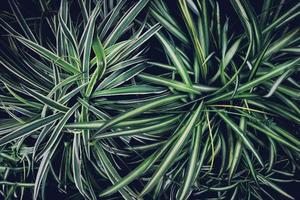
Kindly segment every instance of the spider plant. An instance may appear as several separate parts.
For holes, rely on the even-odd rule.
[[[204,199],[257,199],[274,198],[274,191],[287,198],[294,198],[280,187],[295,180],[294,174],[299,171],[300,142],[298,138],[300,121],[299,114],[300,88],[298,79],[300,62],[299,54],[300,36],[299,28],[291,25],[299,16],[300,3],[292,2],[289,6],[268,0],[263,2],[261,8],[256,9],[246,0],[230,0],[229,14],[222,10],[223,2],[214,0],[181,0],[166,2],[162,0],[151,0],[127,1],[123,0],[77,1],[61,1],[58,13],[54,12],[52,1],[38,1],[42,17],[25,18],[15,0],[10,0],[12,14],[4,13],[0,19],[0,25],[7,33],[3,38],[0,57],[1,67],[1,107],[3,112],[0,142],[2,163],[6,167],[0,174],[2,181],[1,195],[9,199],[14,192],[19,199],[27,188],[32,188],[33,198],[47,199],[45,193],[51,185],[55,185],[70,199]],[[144,44],[151,38],[153,42],[149,48]],[[163,59],[158,59],[155,55],[163,55]],[[138,18],[139,13],[148,15]]]
[[[52,9],[53,4],[42,0],[37,3],[41,10],[41,17],[26,18],[22,13],[17,1],[13,0],[8,2],[12,13],[4,13],[1,17],[1,27],[7,32],[3,37],[0,59],[1,65],[1,109],[7,113],[2,119],[0,146],[1,144],[1,163],[10,163],[7,159],[17,162],[25,157],[31,161],[31,166],[23,165],[24,174],[32,174],[28,179],[21,177],[20,184],[13,184],[9,183],[8,170],[15,174],[14,165],[5,167],[1,172],[2,182],[1,195],[9,199],[15,187],[33,187],[33,198],[45,197],[44,192],[49,185],[47,179],[50,175],[61,191],[66,193],[71,191],[74,196],[96,200],[99,188],[103,188],[102,182],[109,182],[114,183],[120,179],[117,162],[128,154],[121,147],[129,144],[129,139],[124,138],[120,141],[110,140],[93,143],[91,135],[99,128],[111,121],[112,117],[136,107],[139,101],[122,106],[125,101],[134,101],[136,94],[141,95],[159,94],[164,92],[164,88],[139,84],[135,82],[136,75],[140,73],[148,66],[143,55],[147,49],[142,45],[161,28],[158,24],[147,28],[145,22],[136,23],[135,19],[148,2],[148,0],[134,1],[71,1],[64,0],[60,2],[58,13]],[[129,126],[138,126],[144,122],[137,119],[123,120],[121,124],[113,124],[112,128],[117,129]],[[126,186],[120,193],[125,199],[130,199],[136,193]],[[144,121],[149,123],[158,121],[161,117],[153,117]],[[12,151],[23,156],[16,158],[8,154]],[[29,152],[24,154],[22,148],[30,148]]]
[[[166,134],[159,133],[159,137],[163,137],[159,143],[137,148],[144,150],[152,150],[156,152],[137,168],[127,176],[128,180],[138,174],[139,169],[148,169],[147,180],[139,196],[144,196],[153,191],[156,200],[165,195],[175,199],[197,198],[230,199],[254,199],[275,198],[270,188],[287,198],[294,199],[279,186],[280,182],[294,181],[293,175],[299,168],[300,142],[298,138],[300,121],[299,99],[300,101],[299,72],[300,61],[299,54],[299,27],[291,26],[290,22],[299,18],[299,3],[288,5],[276,4],[272,1],[264,1],[260,11],[255,11],[254,7],[246,0],[231,0],[231,12],[235,12],[237,19],[233,20],[223,12],[219,1],[193,1],[177,0],[177,6],[181,17],[177,17],[162,0],[153,0],[150,7],[152,22],[158,22],[165,28],[156,35],[166,56],[165,62],[154,61],[148,63],[154,66],[150,69],[161,69],[161,74],[139,73],[138,78],[148,84],[164,87],[175,95],[186,95],[177,100],[178,105],[166,107],[156,112],[165,112],[179,118],[179,123],[173,130]],[[150,137],[158,137],[157,134]]]
[[[294,199],[280,187],[281,182],[294,182],[294,174],[299,168],[300,143],[297,137],[299,133],[299,84],[296,77],[299,73],[299,28],[290,27],[289,23],[299,16],[299,3],[281,11],[282,5],[277,6],[271,1],[266,1],[262,6],[261,13],[257,14],[249,1],[230,1],[232,8],[238,18],[236,27],[231,26],[230,18],[226,18],[226,14],[222,12],[218,1],[188,1],[180,0],[176,2],[181,16],[176,18],[173,5],[172,13],[163,0],[153,0],[151,4],[150,13],[153,18],[149,21],[153,23],[159,22],[164,28],[156,36],[162,47],[166,56],[165,63],[157,60],[147,62],[153,66],[146,72],[140,73],[137,77],[146,84],[163,87],[168,91],[170,97],[178,98],[175,102],[160,108],[151,108],[156,102],[146,103],[136,111],[147,110],[140,115],[158,114],[169,114],[170,119],[162,119],[159,124],[140,129],[95,134],[95,139],[103,140],[125,136],[142,137],[142,142],[132,148],[146,157],[139,161],[139,165],[121,180],[100,194],[100,196],[109,196],[138,178],[144,181],[138,197],[149,197],[153,199],[169,198],[173,199],[202,198],[221,199],[255,199],[274,198],[272,189],[287,198]],[[123,120],[127,115],[116,118],[113,124]],[[172,126],[167,123],[174,118],[178,122]],[[240,32],[235,33],[235,28],[242,27]],[[100,131],[109,128],[105,125]]]
[[[15,145],[8,148],[1,148],[0,172],[1,182],[0,180],[1,188],[1,195],[7,199],[13,199],[13,195],[23,198],[24,195],[26,197],[25,190],[34,186],[34,183],[29,183],[25,181],[31,176],[29,169],[28,171],[27,169],[31,167],[32,162],[30,156],[32,152],[32,148],[24,146],[19,146]]]

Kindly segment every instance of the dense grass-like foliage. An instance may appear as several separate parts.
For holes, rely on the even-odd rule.
[[[257,8],[248,0],[232,0],[224,2],[213,0],[178,0],[174,1],[154,0],[102,0],[96,1],[88,0],[60,1],[57,10],[55,1],[38,0],[33,4],[42,10],[35,16],[27,17],[16,0],[9,0],[10,12],[1,12],[0,25],[4,32],[1,36],[0,65],[0,100],[1,104],[0,133],[0,196],[7,199],[52,199],[47,193],[54,188],[64,194],[61,198],[72,199],[228,199],[294,199],[282,187],[287,181],[297,185],[295,174],[299,173],[300,143],[300,84],[299,80],[300,58],[300,32],[299,27],[300,3],[268,0],[261,2]]]

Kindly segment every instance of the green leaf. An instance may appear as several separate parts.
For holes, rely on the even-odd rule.
[[[198,129],[195,129],[193,134],[192,151],[191,156],[190,154],[189,165],[186,174],[181,191],[179,199],[186,199],[186,198],[190,192],[191,187],[194,183],[196,172],[197,161],[198,161],[200,145],[201,135],[200,133],[196,131]]]
[[[292,144],[291,143],[291,142],[283,138],[279,135],[277,134],[265,125],[261,124],[258,124],[260,125],[250,122],[248,122],[249,126],[250,126],[258,130],[263,133],[264,133],[268,136],[276,141],[285,145],[294,150],[298,152],[300,152],[300,144],[299,140],[296,140],[296,145]]]
[[[140,126],[146,124],[150,124],[159,122],[160,120],[164,120],[168,118],[173,117],[172,115],[161,115],[163,116],[154,117],[140,118],[129,120],[123,121],[113,126],[114,127],[118,128],[122,128],[130,126],[131,127]],[[83,122],[79,122],[66,124],[65,128],[76,129],[98,129],[102,127],[105,122],[105,120],[94,120],[96,121]]]
[[[155,1],[155,2],[153,1],[151,5],[153,6],[150,8],[150,12],[153,17],[164,27],[171,33],[176,37],[186,44],[188,43],[188,39],[187,38],[183,32],[173,20],[174,19],[169,19],[165,16],[169,16],[171,17],[170,13],[168,11],[164,10],[159,11],[157,7],[156,9],[155,7],[158,3],[162,3],[164,2]]]
[[[201,103],[194,112],[191,116],[188,121],[179,132],[181,133],[178,137],[178,138],[170,149],[166,156],[161,163],[159,167],[155,172],[149,181],[140,194],[139,197],[143,196],[152,190],[154,186],[155,186],[165,173],[171,166],[171,165],[181,149],[185,142],[189,137],[194,129],[197,122],[197,120],[202,109],[203,103]]]
[[[161,87],[156,87],[148,85],[133,85],[131,86],[127,86],[110,89],[98,90],[95,91],[91,97],[94,98],[104,96],[110,96],[129,95],[134,95],[153,94],[158,94],[162,93],[166,91],[167,90]]]
[[[72,44],[74,49],[76,50],[77,58],[79,57],[78,54],[78,47],[77,42],[74,36],[65,23],[61,16],[62,15],[58,15],[58,18],[61,29],[66,37],[71,43]]]
[[[77,103],[65,113],[63,117],[55,127],[50,137],[47,142],[47,144],[45,148],[46,150],[50,150],[56,144],[59,137],[62,133],[61,133],[65,125],[74,112],[75,112],[80,105],[81,104]]]
[[[44,118],[41,118],[28,123],[27,123],[16,130],[6,135],[1,137],[0,142],[0,146],[17,139],[21,137],[24,137],[31,134],[32,133],[53,122],[61,118],[64,115],[61,113],[58,113],[51,115]]]
[[[229,174],[229,181],[231,180],[235,172],[239,162],[242,151],[242,140],[240,139],[239,138],[235,145],[234,155],[232,160]]]
[[[125,28],[129,26],[136,17],[147,4],[149,0],[140,0],[139,2],[135,4],[135,6],[130,9],[124,14],[122,18],[111,32],[107,39],[106,39],[104,43],[104,47],[107,47],[112,45],[115,44],[115,43],[124,32]]]
[[[101,128],[96,134],[96,135],[107,129],[112,126],[127,119],[133,118],[133,117],[141,114],[144,112],[154,108],[159,107],[164,105],[169,104],[173,102],[182,98],[187,97],[184,95],[171,95],[173,96],[164,97],[151,102],[140,107],[127,112],[120,115],[114,118],[109,121],[103,126]]]
[[[150,156],[141,163],[136,169],[136,170],[130,172],[127,176],[123,178],[112,186],[106,189],[102,192],[101,192],[99,196],[101,197],[108,196],[118,191],[122,188],[130,183],[135,180],[135,178],[139,176],[144,173],[155,158],[156,154],[152,154],[154,155]]]
[[[61,132],[63,129],[66,123],[79,106],[81,104],[77,103],[64,114],[62,118],[59,122],[55,127],[47,143],[45,148],[45,152],[43,153],[43,157],[36,176],[35,185],[33,196],[34,199],[37,199],[40,187],[41,187],[41,183],[45,181],[47,172],[49,168],[49,165],[53,156],[56,151],[55,151],[59,144],[62,137],[62,133]],[[43,188],[45,183],[42,184]]]
[[[115,169],[111,162],[102,148],[101,145],[96,145],[94,146],[97,150],[97,155],[100,159],[102,163],[106,174],[110,180],[113,184],[121,180],[121,178],[118,173]],[[124,189],[123,188],[118,190],[124,199],[129,200],[133,199],[132,198],[132,196],[136,196],[134,192],[130,190],[126,185]]]
[[[170,59],[176,68],[183,81],[187,86],[191,86],[192,84],[192,83],[182,60],[177,51],[167,40],[162,34],[158,33],[156,34],[161,43]]]
[[[80,159],[81,155],[80,154],[81,150],[80,135],[78,134],[74,134],[73,146],[72,155],[72,169],[74,177],[74,181],[76,186],[79,191],[83,196],[88,198],[88,196],[85,191],[83,185],[81,169],[82,165],[82,160]]]
[[[119,71],[117,71],[106,78],[100,83],[96,90],[101,89],[111,89],[116,87],[131,79],[143,71],[146,67],[143,63],[141,63],[123,72]]]
[[[49,98],[29,88],[25,87],[25,89],[28,93],[30,95],[42,103],[44,103],[44,104],[53,108],[62,112],[66,112],[70,109],[69,108]]]
[[[20,26],[24,32],[27,38],[36,43],[37,43],[37,41],[34,35],[28,25],[25,18],[23,16],[19,9],[15,0],[12,0],[8,1],[12,10],[17,21]]]
[[[191,87],[178,81],[168,79],[157,76],[150,75],[148,74],[142,73],[138,75],[138,77],[145,81],[161,85],[173,88],[179,91],[185,92],[193,94],[200,94],[202,93],[193,87],[193,86]]]
[[[284,35],[284,37],[279,38],[279,39],[272,43],[266,52],[264,56],[264,59],[268,58],[272,55],[278,52],[282,49],[288,46],[291,41],[296,38],[299,34],[299,29],[296,29]]]
[[[207,66],[208,65],[204,64],[205,57],[206,57],[204,44],[200,42],[201,38],[200,39],[199,35],[196,30],[197,30],[197,27],[195,25],[192,17],[190,11],[189,11],[185,0],[179,0],[180,9],[182,13],[183,17],[185,21],[185,24],[189,32],[190,38],[192,39],[195,50],[196,55],[198,62],[198,63],[202,65],[202,68],[201,73],[203,78],[206,79],[207,71]],[[205,29],[206,34],[202,36],[205,37],[206,37],[208,33],[207,32],[207,25],[206,20],[201,27],[201,28]],[[206,6],[205,5],[201,5],[203,6],[202,8],[204,12],[206,8]],[[204,4],[206,3],[204,2],[203,2]],[[204,18],[206,17],[205,15]]]
[[[152,125],[150,125],[146,127],[139,128],[127,130],[119,130],[109,133],[102,133],[98,135],[94,135],[94,139],[104,139],[113,137],[132,136],[145,133],[156,130],[161,130],[166,127],[170,127],[172,125],[176,122],[177,122],[180,116],[178,117],[174,117],[168,120],[162,121],[160,123]]]
[[[281,64],[275,67],[275,69],[271,70],[263,75],[257,78],[242,85],[237,89],[237,93],[240,93],[248,90],[266,81],[279,75],[283,72],[287,70],[292,69],[300,62],[300,58],[296,58],[298,59],[291,60]],[[220,100],[226,98],[230,97],[232,94],[232,92],[230,92],[223,94],[209,100],[208,99],[208,103],[212,103]]]
[[[226,115],[221,112],[217,112],[220,117],[235,131],[233,132],[236,132],[243,142],[246,147],[250,150],[257,159],[262,166],[263,166],[263,163],[259,155],[255,149],[252,144],[246,136],[244,132]]]
[[[106,35],[109,29],[113,26],[116,21],[121,10],[126,2],[127,1],[119,1],[118,3],[113,9],[109,15],[109,18],[106,20],[104,20],[105,23],[102,22],[97,31],[98,34],[100,39],[103,40],[105,35]]]
[[[222,60],[222,69],[221,73],[222,77],[226,77],[225,76],[224,73],[225,69],[230,62],[231,62],[233,57],[236,53],[238,50],[241,40],[242,39],[238,39],[229,49],[226,53],[223,59]],[[222,78],[224,79],[226,78]]]
[[[107,63],[106,58],[105,51],[104,53],[104,48],[101,43],[101,42],[98,37],[95,37],[94,41],[92,46],[94,51],[96,55],[97,65],[96,69],[93,74],[89,83],[86,90],[86,96],[89,97],[92,93],[92,92],[97,80],[101,79],[106,70]]]
[[[266,178],[260,175],[259,174],[258,179],[259,179],[266,185],[271,187],[278,192],[284,196],[290,199],[294,199],[293,197],[288,194],[275,184],[270,181]]]
[[[124,51],[121,55],[121,58],[125,58],[126,57],[132,53],[139,47],[145,43],[154,35],[160,30],[161,26],[157,23],[149,28],[146,32],[137,38],[133,40],[128,48],[124,49]]]
[[[21,37],[16,36],[16,40],[17,39],[23,44],[37,53],[46,59],[54,63],[66,71],[71,73],[75,74],[79,73],[79,70],[75,67],[61,58],[57,55],[45,48],[31,41]]]
[[[85,83],[89,81],[90,63],[90,57],[91,49],[93,41],[95,24],[98,14],[99,8],[99,4],[97,4],[93,11],[93,12],[89,19],[84,31],[83,36],[80,41],[80,44],[82,44],[83,50],[83,59],[82,64],[83,78],[83,82]]]

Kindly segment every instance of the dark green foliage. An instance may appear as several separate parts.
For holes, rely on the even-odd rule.
[[[89,0],[61,1],[58,12],[46,17],[25,18],[15,0],[10,0],[10,8],[13,14],[3,13],[0,19],[0,25],[6,33],[2,36],[0,90],[1,111],[0,142],[0,196],[9,199],[21,199],[27,193],[35,199],[49,199],[45,192],[53,185],[70,199],[188,199],[254,199],[277,198],[277,193],[286,198],[294,199],[280,186],[286,182],[293,182],[295,173],[299,172],[300,143],[299,139],[300,121],[300,87],[299,78],[300,60],[299,56],[300,34],[299,26],[292,25],[300,16],[300,3],[278,4],[269,0],[264,1],[259,9],[246,0],[232,0],[227,2],[231,14],[224,12],[218,0],[178,0],[167,5],[164,0],[107,0],[93,1]],[[51,10],[52,3],[41,0],[36,2],[44,14]],[[155,50],[163,59],[148,58]],[[148,39],[159,43],[154,45]],[[50,34],[42,34],[47,29]]]

